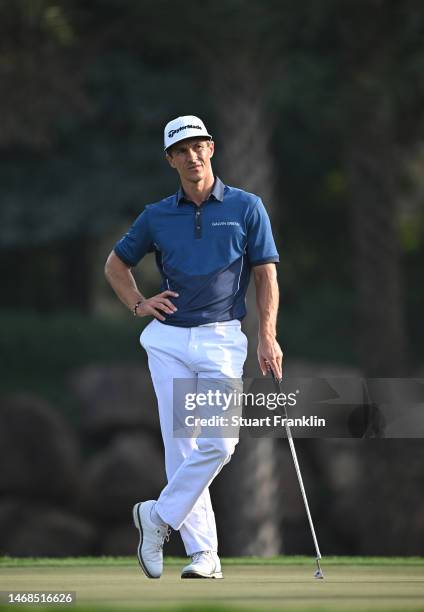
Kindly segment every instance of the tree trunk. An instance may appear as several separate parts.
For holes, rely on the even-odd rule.
[[[355,129],[350,140],[347,163],[351,198],[350,204],[353,240],[356,290],[357,294],[358,344],[361,366],[367,376],[376,377],[403,376],[406,368],[406,341],[403,296],[403,284],[397,223],[397,200],[399,196],[399,163],[391,137],[390,120],[381,112],[363,114],[355,122]]]
[[[265,107],[264,93],[266,84],[265,72],[248,55],[233,54],[212,68],[211,75],[212,94],[219,103],[215,109],[218,124],[217,153],[218,172],[224,183],[255,193],[261,197],[271,217],[275,200],[275,165],[271,150],[272,121]],[[255,439],[246,438],[241,440],[231,464],[223,470],[213,487],[218,490],[221,507],[226,517],[226,535],[222,552],[228,555],[250,555],[271,556],[281,553],[282,545],[280,529],[281,517],[281,505],[278,493],[279,485],[276,446],[279,442],[269,438]],[[251,286],[247,300],[248,314],[243,323],[243,327],[249,339],[249,350],[245,368],[245,375],[260,376],[256,354],[257,342],[257,323],[255,293]]]

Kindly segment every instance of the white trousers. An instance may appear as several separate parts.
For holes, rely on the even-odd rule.
[[[165,464],[168,483],[160,494],[156,506],[159,516],[173,528],[180,531],[187,554],[205,550],[218,551],[215,519],[209,492],[209,485],[233,454],[238,438],[230,437],[175,437],[173,430],[173,378],[190,379],[187,384],[196,387],[208,378],[224,378],[241,379],[247,352],[247,340],[238,320],[210,324],[189,328],[165,325],[154,319],[141,333],[140,342],[147,352],[149,367],[158,403],[160,423],[165,453]],[[148,470],[155,466],[146,466]]]

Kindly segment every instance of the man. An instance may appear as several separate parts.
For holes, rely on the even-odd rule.
[[[105,269],[106,277],[122,302],[138,317],[154,316],[141,334],[140,341],[147,352],[150,372],[157,397],[168,483],[157,499],[138,503],[133,508],[134,522],[140,533],[138,556],[141,567],[149,578],[160,578],[163,568],[162,548],[170,527],[180,531],[187,553],[193,560],[182,570],[182,578],[222,578],[215,522],[208,486],[230,459],[238,439],[233,437],[175,437],[173,429],[173,379],[186,379],[196,385],[207,384],[208,380],[241,378],[247,351],[247,340],[241,329],[240,322],[246,314],[245,296],[252,268],[255,282],[259,323],[258,360],[263,375],[270,368],[281,378],[282,353],[276,339],[276,322],[279,297],[275,266],[279,259],[267,214],[261,200],[255,195],[224,185],[213,173],[211,162],[214,151],[214,143],[203,122],[195,116],[184,116],[170,121],[165,128],[164,141],[166,159],[179,175],[181,186],[177,193],[145,208],[124,237],[116,244],[107,261]],[[154,252],[162,280],[161,293],[146,298],[135,283],[131,270],[148,252]]]

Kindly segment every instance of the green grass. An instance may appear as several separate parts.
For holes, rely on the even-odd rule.
[[[0,567],[46,567],[105,566],[130,567],[134,565],[134,556],[129,556],[112,557],[110,556],[54,558],[45,557],[37,558],[29,557],[21,558],[2,556],[0,560]],[[343,565],[366,566],[370,565],[387,566],[424,566],[424,557],[414,556],[404,557],[342,556],[328,556],[322,561],[327,566],[339,566]],[[222,559],[222,565],[276,565],[280,566],[295,565],[313,565],[314,561],[313,557],[307,556],[278,556],[266,558],[255,556],[247,557],[227,557]],[[185,563],[186,559],[178,557],[165,557],[165,566],[179,566]]]
[[[13,559],[5,557],[0,559],[0,590],[23,591],[38,591],[42,590],[73,591],[77,592],[77,604],[71,608],[45,607],[50,610],[71,609],[80,612],[100,612],[115,610],[197,611],[202,612],[285,610],[304,612],[424,611],[424,558],[333,557],[322,560],[326,580],[318,581],[313,578],[314,560],[309,557],[245,558],[223,559],[224,580],[180,580],[180,569],[186,560],[173,558],[166,559],[165,570],[161,580],[147,580],[133,558],[32,559]],[[24,607],[2,605],[0,610],[11,610]],[[32,609],[45,609],[33,605]]]

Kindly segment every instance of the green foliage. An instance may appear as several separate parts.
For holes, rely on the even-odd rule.
[[[1,368],[0,393],[23,391],[34,392],[56,404],[72,416],[75,400],[69,395],[68,378],[73,371],[87,364],[144,363],[144,353],[140,347],[138,339],[146,321],[128,316],[124,318],[109,318],[87,317],[74,313],[62,313],[56,316],[42,316],[32,313],[18,314],[1,311],[0,318],[0,354],[2,358]]]
[[[316,362],[338,363],[349,365],[357,365],[357,356],[355,350],[354,298],[353,291],[326,285],[302,290],[292,291],[283,297],[284,306],[281,312],[279,322],[279,337],[283,339],[284,348],[287,360],[294,358],[300,358]]]
[[[225,0],[215,3],[117,0],[38,0],[0,3],[0,71],[2,130],[0,136],[0,244],[4,285],[12,296],[16,261],[24,262],[36,245],[46,249],[46,259],[53,243],[86,241],[138,214],[144,205],[176,190],[175,177],[163,159],[161,140],[163,125],[171,116],[188,113],[205,114],[211,129],[215,133],[215,109],[220,102],[219,94],[212,94],[210,76],[224,68],[230,54],[245,53],[264,73],[261,95],[274,126],[273,147],[279,174],[276,180],[283,204],[275,228],[282,256],[283,324],[292,350],[313,358],[353,360],[351,331],[347,331],[353,308],[352,246],[348,215],[349,189],[345,163],[351,132],[362,122],[364,112],[377,110],[386,116],[393,142],[407,148],[421,135],[423,124],[424,20],[421,1],[357,3],[357,1]],[[410,327],[422,329],[420,311],[422,300],[418,291],[422,253],[416,217],[402,221],[400,230],[403,246],[413,264],[407,275],[407,302],[414,319]],[[235,122],[241,120],[230,107],[226,110]],[[322,355],[327,332],[331,339]],[[45,268],[57,265],[54,256]],[[249,71],[244,76],[249,85]]]
[[[191,93],[191,84],[186,74],[158,72],[145,66],[142,62],[120,52],[111,52],[86,66],[87,93],[92,104],[90,119],[75,116],[57,117],[55,149],[42,156],[9,155],[0,168],[0,195],[2,202],[0,213],[0,246],[11,247],[44,244],[65,238],[99,234],[113,227],[121,218],[137,215],[146,203],[160,199],[164,193],[175,191],[175,179],[163,157],[162,138],[163,126],[168,117],[179,109],[189,106],[187,98]]]

